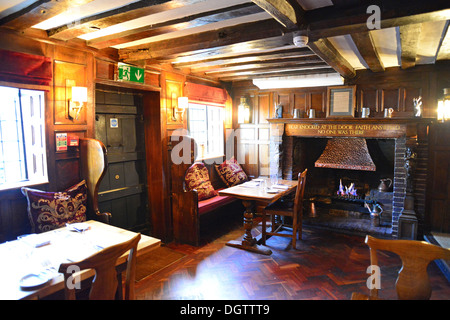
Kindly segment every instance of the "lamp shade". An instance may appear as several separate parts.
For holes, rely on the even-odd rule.
[[[74,86],[73,88],[72,86],[72,101],[81,102],[81,103],[86,102],[87,102],[87,87],[78,87]]]
[[[187,109],[189,104],[189,100],[188,97],[178,97],[178,109],[182,110],[186,110]]]

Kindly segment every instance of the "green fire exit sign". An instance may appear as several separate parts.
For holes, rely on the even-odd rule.
[[[144,83],[144,69],[129,65],[123,64],[118,64],[118,80],[135,82],[140,83]]]

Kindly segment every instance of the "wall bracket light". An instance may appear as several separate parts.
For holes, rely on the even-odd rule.
[[[437,120],[443,122],[450,120],[450,88],[444,88],[443,91],[444,94],[442,99],[438,100],[437,113]]]
[[[83,107],[86,105],[87,101],[87,87],[82,87],[72,86],[71,89],[71,98],[68,99],[68,115],[69,119],[74,120],[79,120],[80,113]]]

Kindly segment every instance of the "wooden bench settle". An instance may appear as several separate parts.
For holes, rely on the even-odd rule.
[[[199,200],[199,198],[197,190],[188,190],[185,181],[186,171],[195,163],[203,163],[207,169],[212,186],[217,191],[227,187],[218,174],[215,168],[215,164],[221,164],[224,160],[223,156],[216,159],[209,160],[215,160],[213,164],[206,163],[201,161],[194,162],[194,157],[192,152],[191,163],[172,164],[172,212],[174,240],[178,242],[197,246],[200,244],[201,228],[200,218],[202,217],[202,221],[206,220],[206,217],[223,215],[226,220],[228,214],[242,214],[244,208],[240,200],[229,196],[221,196],[217,195],[204,200]],[[195,148],[195,143],[192,138],[186,137],[182,137],[191,139],[193,148]],[[211,226],[207,225],[208,229]]]
[[[182,176],[178,175],[178,179],[181,180],[181,188],[177,188],[178,183],[172,185],[172,203],[173,221],[174,239],[178,242],[199,246],[201,236],[200,227],[200,218],[207,215],[215,215],[233,213],[241,214],[244,209],[240,200],[229,196],[222,196],[218,195],[208,199],[202,200],[198,200],[198,194],[197,190],[187,190],[184,183],[184,174],[189,166],[180,165],[174,170],[183,172]],[[222,189],[227,188],[217,175],[213,165],[205,164],[208,169],[213,186],[216,191]]]

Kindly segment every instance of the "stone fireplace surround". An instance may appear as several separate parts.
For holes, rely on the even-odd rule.
[[[269,119],[271,131],[270,150],[271,163],[278,160],[278,174],[286,179],[291,179],[296,176],[294,160],[294,138],[298,137],[311,138],[358,137],[377,139],[394,139],[394,164],[392,196],[392,214],[391,221],[385,236],[395,238],[406,238],[411,239],[417,237],[417,232],[410,232],[411,227],[408,223],[398,222],[405,206],[407,172],[405,168],[405,155],[407,148],[413,148],[417,155],[415,161],[416,165],[413,176],[414,195],[415,225],[416,229],[418,224],[420,233],[420,226],[424,219],[425,209],[426,178],[427,174],[428,150],[427,135],[430,122],[425,119],[397,118],[390,119],[376,118],[362,119],[358,118],[332,119],[283,119]],[[305,168],[297,168],[302,171]]]

